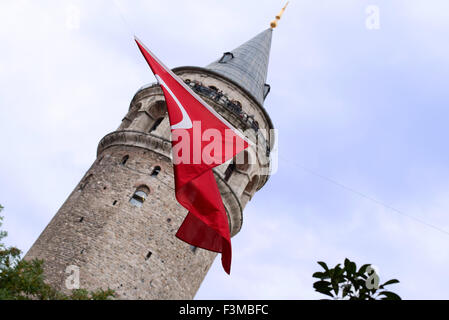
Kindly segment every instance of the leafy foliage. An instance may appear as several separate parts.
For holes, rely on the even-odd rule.
[[[0,230],[0,300],[28,300],[32,299],[45,300],[106,300],[115,295],[114,291],[110,289],[106,290],[98,290],[94,292],[89,292],[84,289],[73,290],[70,295],[59,292],[45,282],[43,264],[43,260],[34,259],[32,260],[25,260],[21,259],[21,250],[15,247],[7,247],[1,240],[7,236],[7,232]],[[3,217],[0,216],[0,228],[2,225]],[[0,213],[3,208],[0,204]]]
[[[355,262],[353,262],[346,258],[343,265],[338,264],[333,268],[329,268],[325,262],[317,262],[324,270],[324,271],[314,273],[312,277],[320,279],[313,284],[315,291],[326,295],[334,299],[365,300],[402,300],[399,296],[393,292],[384,290],[385,286],[400,282],[396,279],[392,279],[382,284],[378,284],[378,276],[369,264],[362,265],[358,270]]]

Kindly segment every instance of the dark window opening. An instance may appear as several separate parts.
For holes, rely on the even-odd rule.
[[[158,118],[150,129],[149,131],[150,133],[157,129],[159,125],[160,125],[164,118],[159,118],[159,120]]]
[[[104,185],[103,190],[106,190],[108,188],[105,186]]]
[[[113,203],[113,207],[114,206],[117,204],[117,200],[116,199]]]
[[[159,166],[155,166],[152,171],[151,174],[151,176],[157,176],[160,172],[161,171],[161,167]]]
[[[134,193],[130,201],[132,204],[138,207],[142,207],[143,203],[145,200],[147,196],[148,195],[144,192],[142,191],[138,191]]]
[[[209,86],[209,88],[213,90],[218,92],[219,91],[217,87],[213,86]]]
[[[138,207],[142,207],[144,202],[146,199],[150,191],[148,187],[144,186],[139,186],[141,187],[138,187],[133,195],[130,200],[130,203],[135,206]]]
[[[234,58],[234,57],[233,53],[229,52],[225,52],[221,58],[220,57],[219,63],[225,63],[229,61]]]
[[[236,165],[234,161],[232,161],[227,168],[225,172],[225,176],[224,179],[225,181],[229,181],[230,178],[236,167]]]
[[[151,257],[152,253],[153,252],[149,251],[146,256],[145,259],[146,260],[147,260]]]
[[[127,155],[122,158],[121,165],[125,165],[127,162],[129,158],[129,155]]]
[[[271,89],[271,86],[269,84],[265,84],[264,87],[264,96],[263,94],[264,99],[266,98],[269,93]]]
[[[191,251],[194,253],[196,253],[196,252],[198,248],[199,247],[194,246],[190,246]]]
[[[79,220],[79,222],[83,222],[84,218],[85,217],[81,217]]]
[[[169,217],[167,220],[168,224],[169,223],[172,221]]]

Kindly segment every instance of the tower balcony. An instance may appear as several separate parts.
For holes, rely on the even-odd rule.
[[[130,146],[137,147],[145,149],[150,150],[171,159],[171,150],[172,146],[170,141],[158,136],[151,134],[138,131],[128,130],[123,130],[110,133],[103,137],[99,143],[97,150],[97,157],[106,149],[113,146]]]
[[[249,114],[244,111],[240,102],[231,99],[225,94],[218,89],[214,89],[204,85],[197,81],[189,80],[185,80],[185,83],[195,92],[201,96],[212,101],[232,114],[243,123],[243,127],[241,129],[245,130],[249,129],[253,130],[258,147],[263,149],[263,151],[268,158],[270,155],[270,147],[265,137],[260,131],[259,123],[254,120],[254,116]],[[138,92],[150,88],[159,87],[158,83],[151,83],[140,88]]]

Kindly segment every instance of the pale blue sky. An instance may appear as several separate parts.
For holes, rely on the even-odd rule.
[[[308,172],[304,167],[381,201],[407,214],[449,231],[448,117],[449,47],[447,43],[449,2],[442,0],[341,0],[305,1],[293,0],[274,34],[268,76],[272,89],[265,105],[279,131],[279,170],[246,207],[242,231],[233,240],[233,262],[231,276],[225,275],[218,258],[197,294],[197,299],[315,299],[311,275],[320,268],[315,262],[321,259],[333,265],[348,257],[359,263],[372,263],[379,267],[381,280],[397,278],[402,282],[392,288],[404,298],[449,298],[447,271],[449,260],[449,236],[388,209]],[[50,1],[2,0],[0,4],[0,147],[0,202],[4,205],[5,229],[9,231],[8,243],[27,250],[53,216],[94,160],[99,140],[118,126],[136,89],[154,79],[132,40],[133,32],[170,67],[189,65],[204,66],[265,29],[284,3],[276,1],[118,1],[129,26],[125,25],[112,1]],[[368,30],[365,25],[367,5],[376,5],[380,10],[380,30]],[[70,12],[78,12],[80,20],[70,19]]]

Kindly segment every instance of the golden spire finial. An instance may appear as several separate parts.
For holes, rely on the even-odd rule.
[[[282,9],[279,14],[275,16],[275,20],[274,20],[270,23],[270,27],[273,29],[277,27],[278,22],[281,18],[283,14],[289,3],[289,0],[284,7]]]

